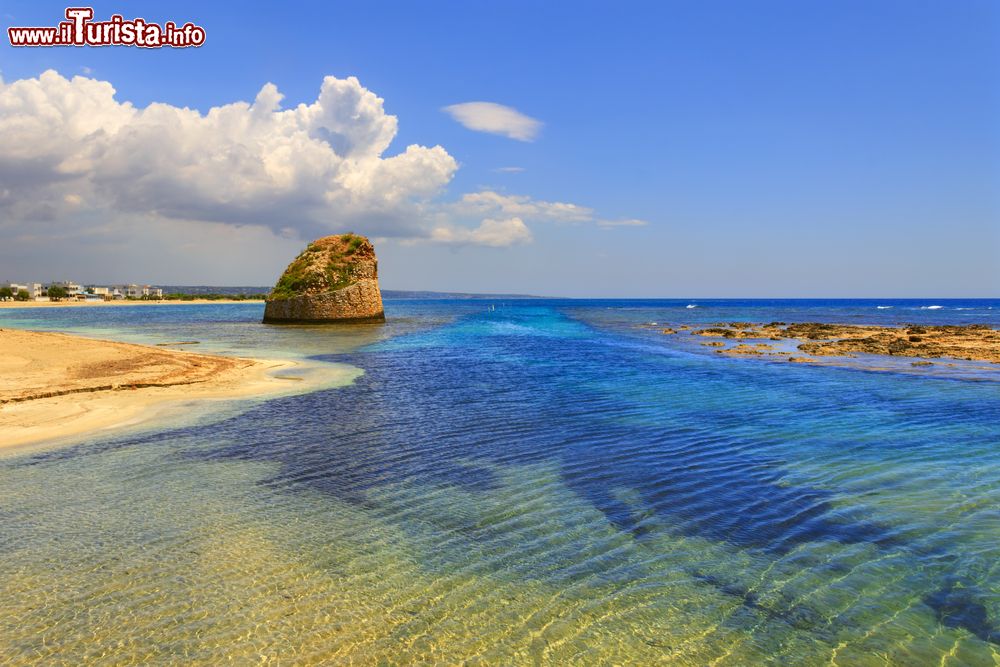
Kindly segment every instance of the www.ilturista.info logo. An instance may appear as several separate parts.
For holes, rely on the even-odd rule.
[[[198,47],[205,43],[206,29],[189,22],[180,27],[170,20],[162,26],[155,23],[148,23],[143,17],[125,21],[122,15],[112,15],[109,21],[92,21],[94,13],[91,7],[70,7],[65,10],[66,21],[61,21],[56,27],[9,27],[7,31],[10,43],[14,47],[43,46],[132,46],[147,48],[172,47],[177,48]]]

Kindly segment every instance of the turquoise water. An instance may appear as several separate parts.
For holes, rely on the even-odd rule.
[[[910,366],[814,366],[725,357],[659,331],[659,326],[742,320],[865,323],[1000,323],[1000,301],[389,301],[387,326],[341,328],[260,326],[260,304],[0,310],[0,326],[47,328],[139,342],[198,340],[205,351],[294,357],[347,364],[365,371],[352,385],[260,402],[232,415],[83,440],[76,445],[7,454],[0,461],[0,592],[7,612],[0,622],[0,662],[49,664],[182,662],[570,664],[995,665],[1000,658],[1000,374],[988,365],[917,374]]]

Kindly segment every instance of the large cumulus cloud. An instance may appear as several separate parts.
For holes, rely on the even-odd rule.
[[[111,83],[78,76],[68,80],[53,70],[34,78],[0,85],[0,183],[0,205],[7,220],[50,220],[81,209],[233,224],[260,224],[278,231],[293,229],[307,236],[364,222],[367,232],[387,236],[419,236],[423,233],[414,206],[435,196],[457,170],[457,163],[444,148],[412,145],[396,155],[384,155],[397,132],[397,118],[384,112],[383,101],[353,78],[325,77],[317,101],[285,110],[280,109],[281,95],[273,84],[265,84],[252,103],[238,102],[210,109],[207,113],[157,102],[141,109],[117,100]]]
[[[268,82],[251,102],[236,102],[212,108],[205,112],[158,102],[142,108],[118,99],[110,82],[79,76],[69,79],[50,69],[36,78],[0,83],[0,228],[10,238],[44,237],[71,239],[117,238],[135,233],[136,227],[156,228],[161,238],[171,223],[188,235],[201,223],[209,235],[220,235],[218,225],[265,227],[278,237],[306,239],[352,229],[372,236],[441,244],[501,247],[532,242],[529,224],[547,221],[604,223],[587,207],[483,190],[444,203],[440,196],[459,166],[443,147],[412,145],[394,154],[386,154],[397,133],[397,118],[385,112],[382,99],[352,78],[325,77],[315,101],[283,110],[281,92]]]

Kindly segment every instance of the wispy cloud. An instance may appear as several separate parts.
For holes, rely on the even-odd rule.
[[[623,219],[617,220],[599,219],[596,221],[598,226],[606,228],[628,226],[646,226],[649,222],[639,219]]]
[[[543,123],[520,112],[514,108],[490,102],[469,102],[445,106],[443,110],[468,129],[504,136],[521,141],[529,142],[534,140],[541,130]]]
[[[431,240],[440,243],[460,245],[481,245],[495,247],[506,247],[518,244],[530,243],[533,239],[530,230],[520,218],[514,217],[505,220],[484,219],[479,226],[473,229],[454,226],[441,226],[434,229],[431,235]]]
[[[525,171],[525,168],[521,167],[513,166],[506,167],[499,167],[493,170],[493,171],[501,173],[521,173]]]
[[[594,209],[572,203],[540,200],[525,195],[505,194],[485,189],[479,191],[462,195],[460,199],[443,207],[452,218],[470,217],[487,218],[514,217],[533,223],[538,222],[572,223],[595,224],[602,228],[646,226],[648,221],[633,218],[617,219],[600,218]]]
[[[483,190],[478,192],[465,194],[453,205],[458,212],[481,215],[500,214],[528,219],[562,222],[586,222],[595,220],[594,211],[590,208],[570,203],[538,200],[522,195],[507,195],[488,190]]]

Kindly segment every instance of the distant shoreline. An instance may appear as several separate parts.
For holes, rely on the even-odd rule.
[[[103,301],[60,301],[56,302],[46,301],[6,301],[0,302],[0,308],[47,308],[70,307],[96,307],[147,306],[215,304],[252,303],[264,304],[264,300],[260,299],[195,299],[187,300],[174,299],[170,300],[125,300]]]

